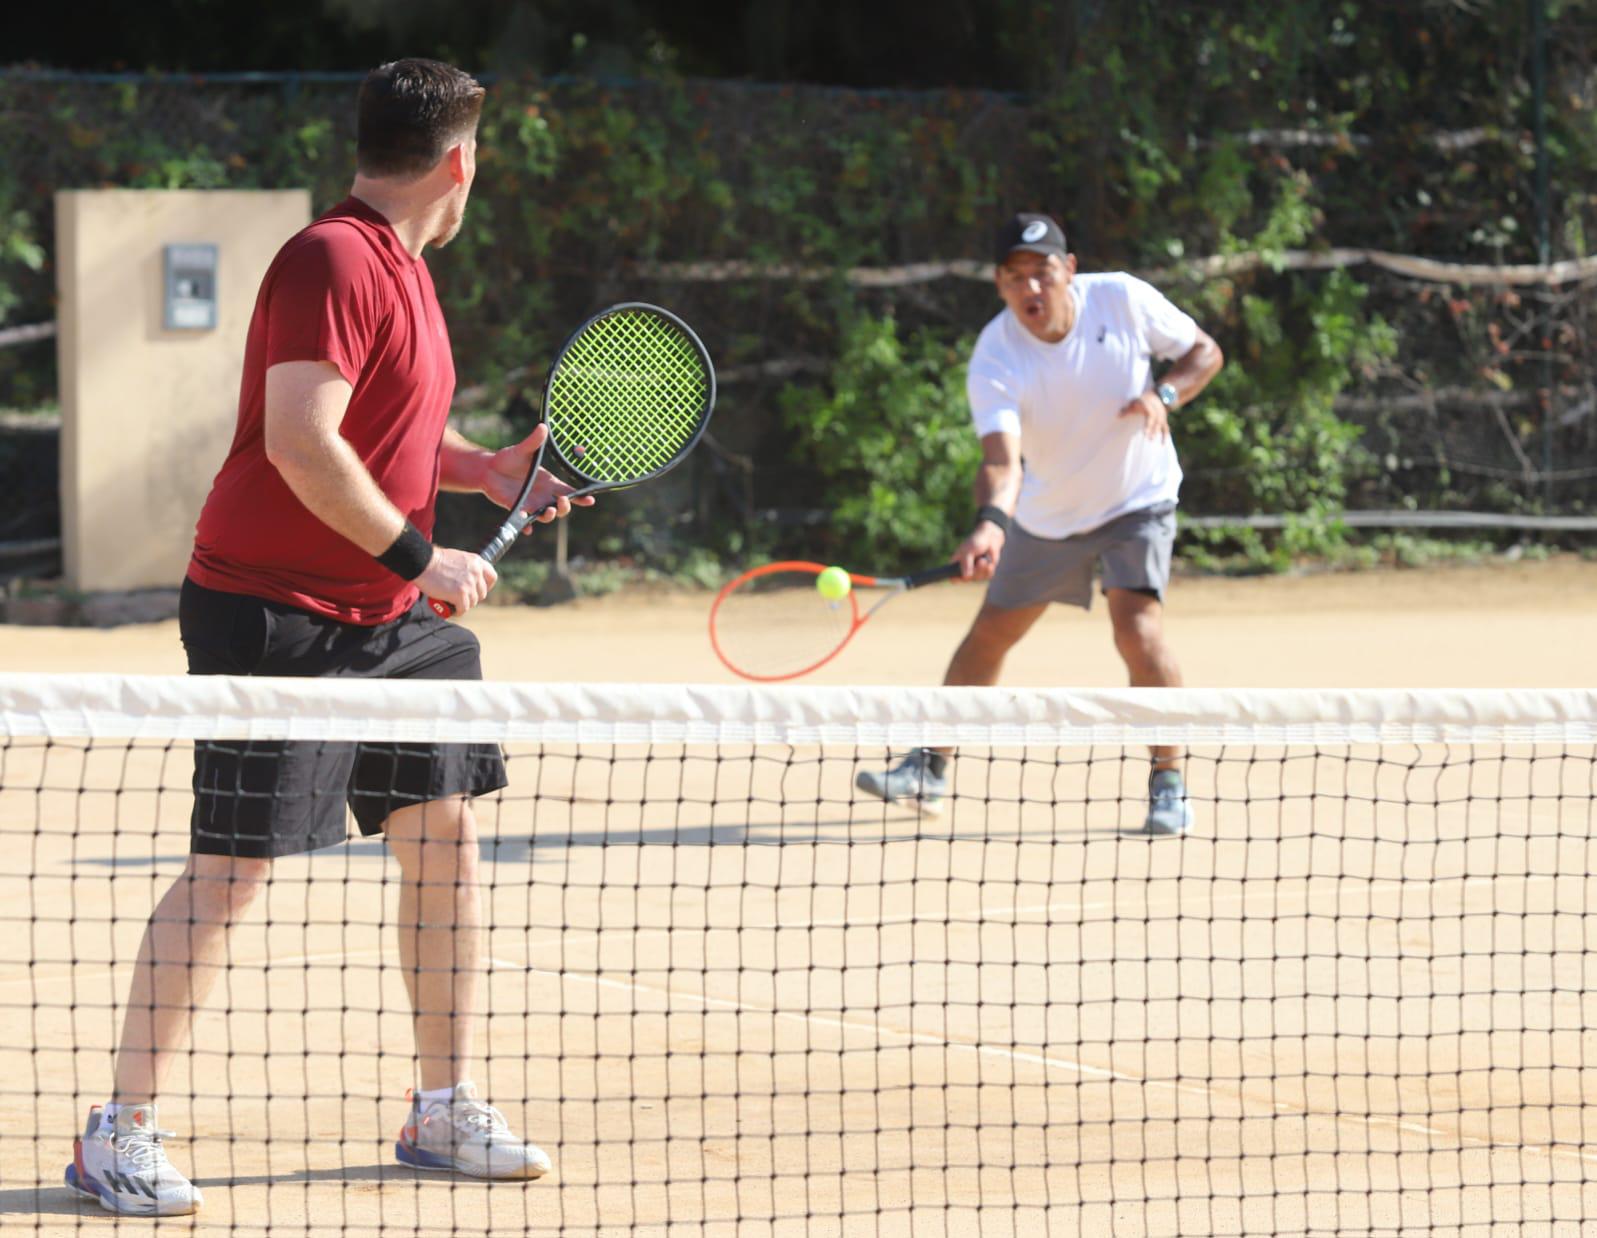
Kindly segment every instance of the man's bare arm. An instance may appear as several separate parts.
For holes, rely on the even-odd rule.
[[[1160,385],[1167,385],[1174,389],[1177,401],[1168,409],[1154,389],[1145,390],[1119,410],[1118,417],[1139,416],[1145,418],[1144,435],[1148,440],[1161,439],[1169,435],[1169,413],[1192,400],[1203,390],[1223,366],[1224,356],[1217,343],[1199,328],[1195,344],[1160,378]]]
[[[406,518],[382,491],[349,442],[338,432],[353,392],[335,366],[326,362],[290,362],[272,366],[266,373],[264,435],[266,456],[298,499],[317,518],[375,558],[393,545],[405,528]],[[448,602],[462,612],[483,599],[497,578],[492,567],[474,553],[435,547],[430,564],[414,582],[430,596]]]
[[[1013,513],[1019,495],[1022,473],[1019,434],[996,432],[982,436],[983,459],[975,480],[974,491],[977,508],[997,507],[1007,517]],[[990,521],[980,521],[955,552],[952,560],[959,562],[964,578],[989,579],[997,565],[1007,536],[1006,529]]]
[[[1199,328],[1194,346],[1181,356],[1163,376],[1160,381],[1173,387],[1177,394],[1177,408],[1185,404],[1197,396],[1220,371],[1224,363],[1224,356],[1217,342]]]
[[[975,500],[978,507],[995,506],[1007,513],[1012,513],[1017,502],[1022,478],[1020,437],[1016,434],[998,432],[982,436],[983,459],[975,481]]]
[[[493,460],[494,452],[470,441],[451,427],[446,429],[441,446],[440,489],[451,491],[476,493],[484,490],[484,480]]]
[[[479,446],[452,429],[447,429],[441,447],[440,488],[450,490],[481,493],[502,507],[509,508],[516,500],[530,468],[548,433],[547,425],[540,424],[520,443],[495,451]],[[548,523],[569,514],[572,506],[593,506],[593,496],[569,499],[573,487],[541,468],[525,504],[537,523]]]
[[[331,362],[290,362],[272,366],[266,374],[264,438],[267,458],[277,469],[298,499],[320,520],[373,556],[383,553],[401,534],[406,520],[378,486],[351,445],[338,433],[353,390]]]

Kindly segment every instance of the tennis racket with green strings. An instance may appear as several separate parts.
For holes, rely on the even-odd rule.
[[[579,327],[560,349],[545,383],[541,417],[549,429],[507,518],[479,553],[490,565],[500,559],[532,520],[554,505],[528,510],[526,503],[549,450],[547,470],[575,488],[570,498],[633,486],[667,473],[689,454],[706,429],[715,403],[716,385],[712,360],[698,337],[682,320],[664,309],[644,303],[622,303],[601,311]],[[432,609],[445,619],[455,613],[451,603],[429,598]]]

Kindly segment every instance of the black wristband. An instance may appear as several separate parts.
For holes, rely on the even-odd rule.
[[[1000,508],[993,505],[984,505],[978,509],[973,525],[972,531],[983,522],[991,523],[1007,534],[1010,526],[1010,516]]]
[[[433,553],[433,546],[428,540],[414,525],[407,521],[403,530],[396,540],[381,554],[376,557],[377,562],[401,578],[408,581],[416,579],[429,566]]]

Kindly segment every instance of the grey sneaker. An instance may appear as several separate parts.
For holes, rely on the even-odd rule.
[[[80,1195],[98,1202],[105,1210],[123,1215],[168,1216],[197,1212],[203,1201],[201,1192],[168,1161],[161,1138],[171,1133],[157,1130],[157,1112],[154,1104],[124,1105],[113,1121],[104,1118],[101,1106],[92,1106],[84,1133],[75,1141],[73,1161],[65,1169],[66,1184]]]
[[[494,1180],[536,1179],[551,1170],[551,1160],[541,1149],[512,1133],[501,1112],[481,1100],[471,1084],[456,1087],[453,1101],[426,1104],[413,1095],[411,1112],[396,1144],[396,1158],[404,1164],[423,1169],[451,1171]]]
[[[935,815],[942,811],[943,800],[950,790],[947,768],[948,756],[924,748],[912,750],[897,766],[885,771],[861,770],[856,776],[855,785],[859,790],[888,802],[912,801],[922,814]]]
[[[1155,837],[1182,836],[1192,827],[1194,816],[1181,773],[1175,770],[1156,770],[1151,776],[1149,784],[1149,808],[1141,833]]]

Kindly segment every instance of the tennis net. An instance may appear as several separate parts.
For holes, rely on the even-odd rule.
[[[484,930],[474,1078],[512,1127],[548,1151],[554,1169],[534,1183],[418,1175],[393,1160],[417,1064],[398,935],[401,871],[377,839],[280,859],[227,940],[217,981],[159,1098],[170,1157],[206,1194],[196,1227],[236,1233],[970,1234],[1580,1234],[1597,1219],[1597,692],[1056,691],[480,684],[11,675],[0,677],[0,1220],[7,1233],[75,1233],[108,1220],[61,1185],[87,1107],[109,1098],[113,1051],[147,918],[187,860],[195,741],[249,753],[271,743],[500,743],[510,784],[476,801]],[[867,797],[854,780],[921,744],[953,747],[952,786],[936,817]],[[1143,837],[1149,744],[1182,745],[1195,826],[1184,839]]]

